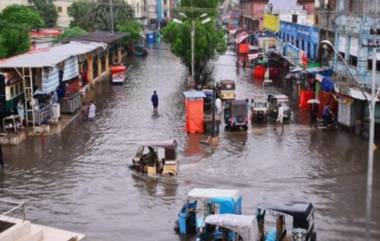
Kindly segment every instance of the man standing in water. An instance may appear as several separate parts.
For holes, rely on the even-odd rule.
[[[2,145],[0,145],[0,165],[2,169],[3,171],[4,169],[4,162],[2,150]]]
[[[281,126],[281,131],[283,134],[284,130],[284,122],[283,124],[284,118],[284,111],[285,111],[283,106],[284,105],[280,104],[278,110],[278,112],[277,123],[278,121]]]
[[[151,98],[151,101],[155,112],[156,111],[157,111],[159,103],[159,98],[155,90]]]
[[[96,114],[96,107],[93,101],[91,101],[89,106],[88,109],[88,120],[95,120]]]

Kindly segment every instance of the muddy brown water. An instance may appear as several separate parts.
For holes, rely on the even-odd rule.
[[[180,240],[173,230],[173,225],[187,192],[194,187],[232,188],[240,190],[243,196],[243,212],[253,214],[258,203],[272,202],[307,201],[313,202],[316,208],[316,225],[318,240],[335,241],[358,241],[365,239],[365,215],[367,152],[367,141],[342,131],[335,132],[315,130],[308,126],[307,113],[295,111],[292,123],[286,126],[282,136],[269,125],[250,127],[247,133],[221,131],[219,147],[211,148],[200,143],[206,137],[199,135],[187,135],[184,131],[183,89],[184,67],[161,45],[158,49],[149,49],[149,57],[135,60],[128,73],[128,77],[124,86],[112,86],[108,83],[100,83],[95,90],[98,115],[94,122],[87,122],[77,119],[59,135],[47,138],[45,144],[41,145],[38,138],[29,140],[16,147],[5,147],[6,171],[0,174],[0,196],[4,198],[27,201],[27,217],[39,223],[85,233],[88,240],[103,241],[136,240],[148,241]],[[179,144],[180,173],[178,178],[179,186],[167,186],[160,184],[148,184],[132,178],[127,167],[140,141],[176,138]],[[216,77],[237,79],[237,94],[239,98],[248,98],[257,93],[265,94],[269,91],[280,91],[276,89],[264,89],[250,78],[251,70],[240,70],[238,76],[235,67],[235,57],[229,52],[217,60]],[[374,188],[372,222],[373,240],[380,240],[380,153],[375,151]],[[157,90],[160,99],[159,116],[153,115],[150,99],[153,90]]]

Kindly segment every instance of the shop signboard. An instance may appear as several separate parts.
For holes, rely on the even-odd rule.
[[[263,22],[264,28],[265,29],[274,32],[278,33],[280,29],[280,25],[279,16],[274,15],[270,14],[266,14],[265,13]]]

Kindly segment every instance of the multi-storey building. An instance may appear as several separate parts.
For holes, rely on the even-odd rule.
[[[320,38],[323,40],[328,40],[334,43],[335,41],[336,16],[336,0],[316,0],[315,3],[316,8],[315,15],[315,24],[320,30]]]
[[[241,24],[249,31],[255,32],[253,31],[263,30],[263,25],[264,13],[267,3],[268,5],[269,0],[241,0],[240,2],[241,18]]]
[[[369,42],[373,42],[380,41],[380,16],[377,11],[377,8],[372,6],[380,6],[380,0],[341,0],[337,0],[335,38],[335,47],[348,64],[350,69],[360,83],[365,87],[369,87],[372,79],[372,57],[375,49],[366,47]],[[341,61],[336,61],[335,66],[335,70],[342,81],[350,79],[346,68]],[[379,86],[380,70],[380,60],[379,57],[376,64],[377,78],[377,83]],[[369,6],[365,4],[369,1]]]

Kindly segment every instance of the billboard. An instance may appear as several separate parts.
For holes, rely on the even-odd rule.
[[[264,29],[275,32],[279,32],[280,27],[280,23],[279,16],[274,15],[270,14],[265,14],[264,17]]]

